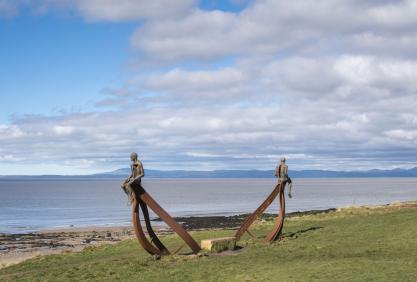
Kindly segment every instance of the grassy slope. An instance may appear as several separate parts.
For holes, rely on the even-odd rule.
[[[157,261],[140,249],[136,241],[131,240],[115,245],[87,249],[83,252],[48,256],[37,258],[0,270],[0,280],[43,280],[63,281],[68,280],[89,280],[112,281],[116,280],[147,281],[270,281],[315,280],[344,281],[342,280],[417,281],[417,207],[407,208],[354,209],[331,213],[291,218],[286,222],[283,241],[269,246],[262,244],[260,239],[255,241],[245,236],[239,244],[244,247],[236,255],[220,256],[209,256],[191,259],[184,256],[165,257]],[[198,239],[229,236],[235,233],[231,230],[194,232],[193,236]],[[253,232],[257,236],[263,237],[272,226],[272,222],[258,222]],[[172,249],[180,244],[176,236],[166,236],[163,241]]]

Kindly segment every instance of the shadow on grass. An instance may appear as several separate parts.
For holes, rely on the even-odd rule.
[[[325,227],[318,226],[314,226],[316,227],[312,227],[305,229],[304,229],[294,232],[283,233],[282,238],[289,238],[294,239],[298,238],[298,236],[304,233],[306,233],[312,231],[318,230],[323,228]]]

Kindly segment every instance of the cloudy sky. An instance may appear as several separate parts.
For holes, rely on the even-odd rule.
[[[82,174],[105,171],[128,166],[130,151],[137,151],[147,169],[271,169],[283,154],[292,169],[328,169],[347,170],[417,166],[417,1],[359,0],[279,1],[275,0],[183,1],[157,0],[0,0],[0,174]]]

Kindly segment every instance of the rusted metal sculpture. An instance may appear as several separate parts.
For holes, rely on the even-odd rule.
[[[168,255],[170,252],[159,239],[152,228],[150,221],[148,207],[149,207],[170,227],[184,240],[185,244],[178,248],[174,253],[178,252],[187,244],[194,253],[198,253],[201,249],[194,239],[188,234],[186,230],[171,217],[144,189],[141,184],[141,179],[144,175],[144,170],[141,162],[139,161],[136,153],[132,153],[130,158],[132,162],[131,167],[131,174],[124,182],[121,187],[128,196],[129,198],[129,203],[132,204],[132,218],[135,234],[140,244],[149,254],[156,255]],[[151,241],[148,241],[141,224],[140,217],[140,210],[142,210],[146,228]]]
[[[141,179],[144,175],[144,170],[141,162],[139,161],[136,153],[132,153],[130,158],[132,162],[131,167],[131,174],[124,182],[121,187],[128,196],[129,201],[132,205],[132,218],[135,234],[140,244],[149,254],[156,255],[167,255],[171,253],[163,244],[155,233],[150,222],[148,206],[170,227],[182,238],[184,244],[173,253],[179,252],[185,245],[189,246],[193,253],[197,253],[202,249],[185,229],[179,224],[150,196],[141,185]],[[236,240],[239,240],[245,232],[252,236],[248,229],[253,223],[270,205],[279,194],[280,208],[276,224],[267,236],[264,241],[270,243],[280,238],[283,227],[285,215],[285,197],[284,192],[286,184],[289,183],[289,196],[291,199],[291,180],[288,176],[288,167],[285,163],[285,158],[283,158],[280,165],[275,168],[275,176],[279,178],[278,183],[274,189],[264,202],[246,219],[235,234]],[[140,210],[142,210],[144,220],[147,232],[151,240],[148,240],[142,227],[140,217]]]
[[[276,240],[281,234],[284,220],[285,212],[285,200],[284,191],[286,182],[279,182],[271,193],[261,205],[244,221],[238,230],[235,235],[236,240],[240,240],[244,233],[246,232],[253,237],[248,229],[255,221],[272,203],[279,193],[280,204],[280,208],[276,224],[270,234],[266,237],[265,242],[271,242]]]
[[[132,207],[132,218],[135,234],[141,246],[149,253],[153,255],[168,255],[170,252],[159,239],[153,230],[150,221],[148,209],[148,206],[170,227],[178,234],[191,249],[194,253],[198,253],[201,249],[197,243],[182,226],[175,221],[151,196],[147,193],[141,185],[134,185],[135,197]],[[147,231],[152,241],[148,241],[141,225],[139,207],[142,211]],[[174,252],[174,254],[180,251],[184,245],[183,245]]]
[[[288,168],[285,162],[285,158],[282,158],[280,166],[276,168],[275,172],[275,176],[279,178],[278,183],[275,187],[271,193],[266,199],[243,223],[235,234],[236,240],[240,240],[240,239],[246,231],[252,237],[254,236],[249,232],[249,228],[258,217],[271,205],[275,198],[279,195],[280,207],[276,223],[271,231],[263,241],[267,243],[271,243],[281,237],[285,216],[285,187],[288,182],[289,186],[289,192],[288,194],[291,198],[291,188],[292,182],[288,175]]]

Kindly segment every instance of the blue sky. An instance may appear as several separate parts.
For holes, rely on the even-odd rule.
[[[0,174],[83,174],[111,170],[128,165],[130,151],[137,151],[148,169],[271,169],[282,156],[286,156],[291,167],[297,169],[330,169],[347,170],[417,166],[417,83],[417,58],[415,52],[417,41],[417,1],[340,1],[324,0],[313,4],[309,1],[237,0],[224,1],[110,0],[30,0],[20,1],[0,0]]]
[[[111,24],[107,23],[86,23],[75,17],[66,17],[50,15],[42,16],[34,16],[26,12],[12,19],[3,19],[0,28],[2,44],[0,46],[0,60],[2,64],[0,71],[0,78],[2,97],[0,108],[2,122],[7,122],[10,115],[33,114],[55,114],[61,111],[82,110],[91,110],[96,102],[100,97],[103,86],[115,84],[126,78],[128,71],[127,61],[130,51],[127,39],[137,25],[132,23]]]
[[[0,46],[0,60],[3,66],[0,70],[0,79],[2,94],[2,102],[0,106],[0,120],[5,124],[12,115],[33,114],[56,114],[62,111],[86,111],[94,109],[96,101],[101,99],[103,89],[122,82],[129,78],[129,57],[132,51],[129,45],[129,37],[137,27],[143,23],[143,19],[131,20],[124,22],[111,23],[104,21],[90,22],[80,19],[79,15],[67,12],[51,13],[36,16],[28,7],[22,6],[18,15],[11,17],[3,17],[0,28],[2,44]],[[219,10],[233,12],[238,12],[246,6],[249,1],[214,1],[210,0],[198,2],[199,7],[204,10]],[[219,65],[223,66],[225,59],[209,66],[211,67]],[[191,68],[194,64],[181,63]]]

